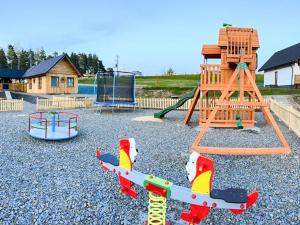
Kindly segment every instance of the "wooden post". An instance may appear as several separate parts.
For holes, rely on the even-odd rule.
[[[192,146],[192,149],[196,151],[198,150],[199,152],[199,148],[198,146],[202,138],[210,125],[210,124],[212,120],[215,116],[217,112],[218,111],[220,106],[218,105],[216,105],[206,121],[206,122],[198,135],[195,140]],[[234,73],[231,77],[224,91],[223,91],[221,96],[218,101],[219,102],[223,101],[229,90],[232,84],[236,78],[238,74],[238,70],[236,69]]]
[[[192,100],[192,102],[184,119],[183,124],[184,125],[188,124],[188,122],[189,122],[193,112],[197,103],[199,99],[200,93],[200,87],[198,86],[196,91],[195,92],[194,96]]]

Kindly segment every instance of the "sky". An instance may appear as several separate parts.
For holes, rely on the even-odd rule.
[[[7,48],[7,44],[15,44],[25,49],[37,49],[43,47],[48,54],[55,52],[75,52],[96,53],[102,60],[105,67],[114,67],[117,54],[119,58],[119,69],[129,71],[139,70],[145,75],[152,75],[161,74],[171,68],[177,73],[199,73],[199,67],[203,60],[201,49],[203,44],[213,44],[218,42],[218,32],[223,23],[228,23],[240,27],[249,27],[257,29],[261,46],[258,52],[259,68],[274,52],[300,42],[300,19],[299,14],[300,0],[229,0],[225,1],[207,0],[150,0],[59,0],[44,1],[40,0],[0,0],[1,11],[0,16],[1,29],[0,36],[0,47]]]

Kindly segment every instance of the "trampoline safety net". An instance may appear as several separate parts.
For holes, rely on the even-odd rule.
[[[117,104],[122,103],[126,104],[135,103],[135,77],[134,73],[114,71],[116,72],[102,73],[97,73],[96,81],[97,87],[97,98],[96,102],[100,103]]]

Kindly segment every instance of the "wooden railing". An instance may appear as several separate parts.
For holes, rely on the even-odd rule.
[[[27,92],[27,84],[17,83],[10,83],[9,86],[9,91],[23,92]]]
[[[295,109],[291,106],[285,105],[276,101],[272,99],[270,99],[268,103],[270,108],[288,127],[290,129],[299,137],[300,137],[300,112]]]
[[[0,112],[8,112],[19,111],[23,111],[24,106],[24,102],[22,98],[21,100],[16,99],[10,100],[0,99]]]
[[[254,119],[255,113],[255,109],[251,108],[241,108],[229,107],[231,108],[220,109],[216,114],[214,120],[213,118],[213,122],[222,122],[220,123],[229,122],[234,122],[234,124],[237,120],[236,119],[237,114],[239,114],[244,124],[245,123],[250,123],[255,120]],[[200,113],[199,122],[201,123],[205,123],[212,112],[214,108],[202,108]]]
[[[88,108],[93,106],[94,99],[90,98],[84,98],[62,97],[57,97],[55,96],[51,99],[37,99],[37,111],[46,110],[57,109],[80,108]],[[147,109],[163,109],[168,107],[177,103],[179,99],[163,98],[136,98],[137,106],[131,105],[124,105],[126,104],[119,105],[115,105],[115,107],[123,108],[134,108],[132,107]],[[212,102],[216,103],[217,99],[213,101],[210,98],[207,102],[204,98],[202,107],[209,108],[213,107]],[[175,110],[188,110],[189,107],[193,99],[189,99],[180,107]],[[238,97],[232,97],[229,101],[238,101]],[[242,108],[239,106],[232,106],[232,108]],[[200,110],[197,106],[194,110]],[[268,98],[264,100],[267,102]]]
[[[202,85],[208,85],[212,84],[213,85],[222,84],[223,82],[223,80],[221,76],[221,72],[220,65],[218,64],[204,64],[202,65],[201,66],[201,77],[200,81]]]
[[[45,111],[55,109],[66,109],[85,108],[92,107],[93,103],[93,99],[91,98],[83,98],[63,97],[54,97],[51,99],[41,99],[37,98],[36,109],[36,111]]]
[[[247,56],[251,56],[252,54],[252,48],[251,43],[250,36],[246,35],[241,35],[237,36],[228,36],[228,40],[227,53],[228,57],[236,57],[242,55]]]

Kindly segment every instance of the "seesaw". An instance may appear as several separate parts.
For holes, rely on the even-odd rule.
[[[216,208],[228,209],[232,214],[240,214],[244,212],[254,204],[258,197],[258,192],[247,193],[245,189],[238,188],[218,189],[212,189],[212,180],[214,173],[214,164],[213,160],[202,156],[194,151],[190,156],[189,161],[186,166],[189,181],[191,182],[191,188],[182,187],[174,184],[167,180],[151,175],[144,174],[138,171],[132,170],[132,166],[137,154],[137,150],[135,144],[135,140],[132,138],[128,139],[121,139],[119,147],[120,153],[120,160],[110,154],[103,154],[98,147],[96,151],[96,156],[103,171],[112,171],[118,175],[121,187],[119,192],[134,198],[138,196],[137,192],[131,187],[136,184],[146,189],[149,193],[148,216],[148,221],[145,223],[149,225],[156,224],[166,225],[171,223],[166,220],[166,200],[168,198],[190,204],[190,211],[181,213],[181,219],[191,224],[197,224],[207,217],[211,209]]]

